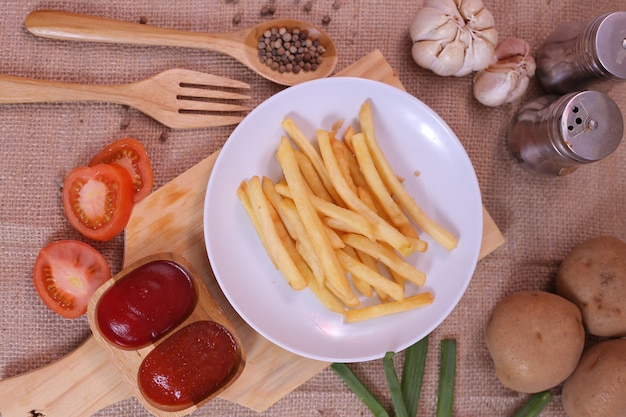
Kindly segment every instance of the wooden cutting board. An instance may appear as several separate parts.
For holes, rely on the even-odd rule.
[[[197,271],[236,329],[243,343],[247,359],[244,371],[238,380],[218,396],[256,411],[263,412],[289,393],[327,367],[329,363],[306,359],[282,349],[261,336],[241,319],[224,297],[212,273],[205,247],[203,232],[203,209],[206,187],[218,153],[214,153],[137,204],[125,232],[125,267],[148,255],[163,252],[174,252],[187,260]],[[82,345],[62,359],[38,370],[0,381],[0,400],[0,414],[4,417],[24,417],[32,410],[41,412],[48,417],[86,417],[105,407],[133,396],[132,390],[121,378],[107,356],[91,336]],[[336,74],[373,79],[404,89],[397,76],[380,51],[376,50]],[[484,217],[484,231],[480,259],[492,252],[504,242],[503,236],[487,211],[483,209]]]
[[[286,351],[270,342],[247,325],[237,314],[221,292],[211,271],[205,247],[203,229],[203,207],[207,183],[217,155],[213,154],[188,171],[161,188],[135,207],[132,218],[126,230],[126,264],[152,253],[168,250],[181,254],[204,276],[210,289],[226,311],[227,316],[236,326],[244,345],[247,356],[247,365],[239,380],[219,396],[260,412],[265,410],[293,390],[327,367],[328,363],[307,359]],[[336,75],[353,76],[378,80],[403,89],[399,79],[380,51],[376,50]],[[487,212],[485,210],[485,230],[481,258],[504,242],[502,235]]]

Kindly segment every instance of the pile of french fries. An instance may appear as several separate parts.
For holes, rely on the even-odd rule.
[[[287,135],[282,137],[275,156],[281,167],[284,177],[276,182],[266,177],[255,176],[241,183],[237,190],[238,197],[244,206],[271,260],[294,290],[310,289],[329,310],[343,315],[346,322],[360,321],[409,310],[430,304],[435,300],[432,292],[424,291],[405,297],[405,285],[424,286],[426,275],[404,259],[412,253],[427,251],[428,243],[420,238],[417,230],[421,230],[448,250],[456,248],[458,239],[426,214],[404,188],[382,151],[375,135],[371,103],[368,99],[361,106],[358,117],[360,131],[347,127],[340,140],[337,136],[342,122],[336,123],[331,130],[316,131],[317,147],[303,133],[291,118],[285,118],[281,124]],[[361,300],[373,297],[377,302],[363,306]]]

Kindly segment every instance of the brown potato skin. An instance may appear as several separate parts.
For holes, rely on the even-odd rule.
[[[549,389],[563,382],[574,370],[583,351],[585,340],[585,336],[580,310],[571,302],[555,294],[542,291],[522,291],[510,295],[501,300],[494,308],[486,325],[485,334],[486,344],[495,366],[496,375],[503,385],[515,391],[525,393],[534,393]]]
[[[626,339],[610,339],[598,343],[585,350],[579,364],[573,374],[564,382],[562,390],[562,402],[564,409],[569,417],[621,417],[626,416]]]
[[[583,323],[588,333],[598,336],[607,337],[619,337],[626,336],[626,305],[624,301],[626,297],[626,243],[617,238],[608,236],[599,236],[587,240],[572,249],[564,259],[560,266],[555,280],[557,293],[573,302],[580,308],[583,318]]]

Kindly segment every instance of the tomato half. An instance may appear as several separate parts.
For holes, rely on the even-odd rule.
[[[44,303],[53,311],[67,318],[77,318],[86,312],[89,300],[93,293],[105,282],[111,278],[111,271],[108,263],[102,254],[94,248],[86,243],[74,240],[61,240],[50,244],[41,249],[35,261],[33,276],[34,286]]]
[[[125,138],[116,141],[110,144],[94,157],[88,165],[91,166],[103,163],[108,164],[115,163],[124,167],[130,174],[133,179],[135,192],[134,202],[138,202],[148,195],[152,190],[154,178],[152,167],[145,147],[137,140],[133,138]]]
[[[133,182],[126,169],[116,164],[100,164],[89,167],[78,167],[72,170],[65,178],[63,189],[63,204],[66,216],[71,225],[86,237],[101,241],[108,241],[123,231],[131,215],[134,204],[134,193]]]

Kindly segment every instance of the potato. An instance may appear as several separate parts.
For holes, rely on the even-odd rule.
[[[559,268],[556,278],[556,293],[577,304],[582,313],[583,323],[588,333],[598,336],[609,337],[619,337],[626,336],[626,306],[623,302],[626,298],[626,243],[616,237],[600,236],[585,241],[574,248],[564,259]]]
[[[585,350],[579,364],[574,372],[565,382],[562,389],[562,402],[564,409],[569,417],[621,417],[626,416],[626,386],[624,382],[626,378],[626,339],[610,339],[598,343]]]
[[[485,334],[486,344],[494,364],[497,377],[503,385],[515,391],[525,393],[534,393],[549,389],[563,382],[575,369],[584,347],[585,337],[580,310],[571,302],[555,294],[542,291],[524,291],[511,294],[500,301],[494,308],[486,325]]]

